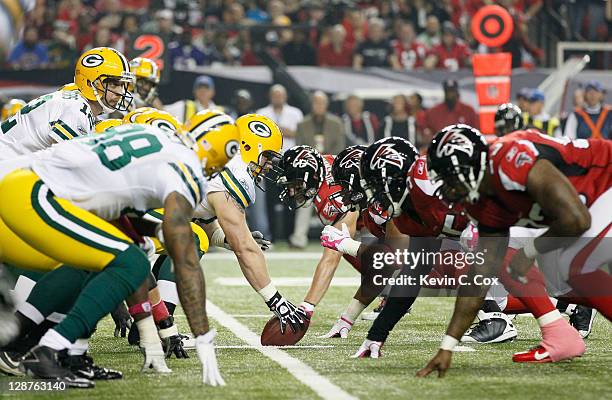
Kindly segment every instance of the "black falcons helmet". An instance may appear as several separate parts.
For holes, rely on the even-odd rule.
[[[520,108],[512,103],[506,103],[499,106],[495,114],[494,123],[496,135],[500,137],[515,131],[524,129],[525,125],[522,116],[522,112]]]
[[[367,147],[362,145],[353,145],[340,152],[334,160],[332,167],[333,182],[330,184],[340,187],[339,191],[330,197],[339,199],[341,203],[352,209],[358,206],[362,209],[367,208],[367,198],[364,190],[361,184],[360,167],[361,158]]]
[[[401,207],[409,191],[406,181],[409,169],[419,155],[416,149],[408,140],[398,137],[390,137],[379,140],[367,148],[362,157],[360,165],[360,171],[364,188],[369,204],[376,206],[372,208],[382,211],[388,218],[398,217],[401,212]]]
[[[429,147],[427,159],[430,178],[435,182],[443,182],[438,191],[439,196],[451,202],[460,202],[466,199],[471,203],[477,202],[479,195],[478,190],[486,169],[488,147],[483,135],[477,129],[465,124],[447,126],[436,134]]]
[[[292,147],[285,152],[280,160],[279,167],[282,172],[277,182],[282,188],[279,199],[291,209],[299,208],[310,204],[316,195],[320,186],[325,178],[325,168],[324,161],[319,152],[310,146],[302,145]]]

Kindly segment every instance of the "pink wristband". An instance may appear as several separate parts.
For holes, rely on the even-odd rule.
[[[142,313],[147,313],[151,312],[152,307],[149,301],[145,301],[145,302],[138,304],[130,306],[128,309],[129,314],[133,316]]]

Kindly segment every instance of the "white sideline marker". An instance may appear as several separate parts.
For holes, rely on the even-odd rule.
[[[321,398],[327,400],[357,400],[357,397],[351,395],[318,373],[305,363],[291,356],[282,350],[273,347],[261,346],[260,341],[260,337],[254,333],[245,326],[207,299],[207,309],[209,316],[228,329],[236,336],[284,368],[299,381],[310,388]]]

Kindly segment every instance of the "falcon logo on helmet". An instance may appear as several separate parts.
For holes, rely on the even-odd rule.
[[[387,143],[379,146],[374,155],[369,166],[373,169],[380,169],[387,166],[389,164],[396,167],[400,169],[403,167],[403,161],[402,157],[398,151],[394,149],[395,143]]]
[[[450,129],[441,139],[436,151],[438,157],[446,156],[450,156],[456,151],[460,151],[465,153],[468,157],[472,157],[473,153],[473,148],[472,144],[468,138],[464,135],[463,135],[461,129]]]
[[[353,168],[359,168],[361,157],[363,153],[363,150],[359,148],[356,148],[347,153],[339,164],[340,167],[348,169]]]
[[[318,165],[317,160],[313,154],[310,150],[305,149],[300,152],[292,163],[293,167],[300,168],[305,168],[310,167],[317,171]]]

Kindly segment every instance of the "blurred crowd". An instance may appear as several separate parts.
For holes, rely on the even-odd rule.
[[[81,51],[98,46],[112,46],[125,53],[133,46],[151,53],[149,57],[160,51],[159,45],[148,43],[133,44],[135,36],[150,32],[162,39],[169,67],[185,69],[207,65],[256,65],[261,62],[257,52],[263,51],[288,65],[316,65],[336,67],[385,67],[397,70],[430,69],[455,70],[469,65],[472,52],[493,52],[501,50],[513,52],[513,67],[543,64],[544,53],[530,38],[529,31],[546,16],[553,15],[563,27],[558,33],[560,40],[606,41],[610,39],[609,27],[612,16],[612,6],[605,0],[380,0],[367,1],[347,0],[199,0],[38,0],[35,9],[28,15],[23,37],[4,62],[12,68],[29,69],[49,67],[59,68],[72,66]],[[469,24],[475,12],[486,4],[498,4],[506,8],[513,17],[516,28],[509,42],[500,49],[479,46],[470,33]]]

